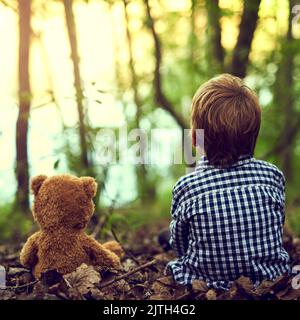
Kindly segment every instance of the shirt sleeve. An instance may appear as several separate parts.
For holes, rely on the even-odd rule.
[[[173,193],[172,207],[171,212],[172,216],[172,220],[170,224],[170,244],[175,253],[179,256],[181,256],[185,255],[188,245],[188,223],[183,218],[184,210],[184,206],[178,203]]]

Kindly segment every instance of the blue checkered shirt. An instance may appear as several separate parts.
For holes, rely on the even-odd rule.
[[[232,281],[243,275],[248,277],[257,285],[264,279],[272,280],[286,272],[290,271],[288,254],[282,246],[282,237],[284,220],[285,186],[285,179],[283,174],[276,166],[249,156],[243,156],[231,167],[224,169],[211,166],[204,156],[195,171],[181,178],[176,184],[173,190],[172,212],[172,220],[170,225],[171,237],[170,243],[178,258],[168,264],[176,282],[185,285],[191,284],[196,279],[207,281],[208,287],[228,289]]]

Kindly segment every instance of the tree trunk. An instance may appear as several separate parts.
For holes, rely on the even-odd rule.
[[[190,46],[190,59],[193,66],[194,67],[196,63],[195,49],[196,45],[196,16],[197,0],[192,0],[191,3],[191,7],[190,26],[190,42],[189,40]]]
[[[294,109],[293,84],[294,56],[294,39],[292,33],[292,8],[294,3],[293,0],[289,0],[289,4],[290,10],[288,26],[286,37],[283,41],[282,48],[282,60],[278,71],[275,94],[277,95],[276,99],[276,103],[279,103],[283,109],[284,123],[280,139],[285,147],[279,152],[280,159],[282,164],[282,167],[287,179],[292,179],[292,170],[293,146],[296,135],[299,129],[298,121],[296,121],[296,131],[291,130],[295,125],[295,119],[299,118]],[[291,132],[295,132],[294,138],[291,136]]]
[[[29,212],[29,185],[28,144],[28,126],[30,107],[31,97],[29,67],[29,59],[30,43],[31,29],[30,25],[31,13],[31,0],[19,0],[19,69],[19,110],[16,127],[16,175],[17,181],[16,204],[18,208],[24,212]]]
[[[134,100],[136,107],[135,128],[140,128],[140,123],[142,103],[139,93],[138,86],[138,79],[134,65],[134,62],[132,46],[132,39],[131,34],[129,28],[129,16],[127,10],[128,0],[123,0],[126,25],[126,32],[128,45],[129,57],[129,65],[131,77],[131,86],[133,90],[134,94]],[[141,158],[143,159],[143,163],[137,166],[136,171],[138,186],[139,199],[143,201],[150,200],[148,195],[154,193],[152,192],[148,193],[147,173],[144,161],[145,161],[145,153],[144,146],[140,140],[141,146]]]
[[[135,124],[136,128],[139,128],[141,112],[141,101],[138,90],[138,81],[137,76],[134,65],[133,51],[132,48],[132,41],[131,34],[129,28],[129,16],[127,10],[128,0],[123,0],[126,25],[126,33],[128,45],[129,57],[129,65],[131,77],[131,86],[133,90],[134,94],[134,101],[136,105],[137,109],[135,121]]]
[[[220,15],[219,0],[205,0],[206,7],[208,20],[207,28],[208,38],[208,59],[210,72],[214,75],[215,73],[219,73],[223,72],[224,50],[221,43],[221,36]]]
[[[246,73],[247,66],[249,62],[249,55],[254,34],[257,25],[258,17],[258,13],[261,0],[244,0],[244,7],[240,25],[239,28],[239,33],[237,43],[234,49],[232,63],[230,68],[230,72],[234,75],[243,78],[245,77]]]
[[[160,70],[162,59],[162,52],[160,40],[156,32],[154,24],[154,20],[152,16],[151,11],[148,0],[144,0],[145,2],[148,21],[149,28],[151,32],[153,39],[154,43],[155,57],[154,83],[155,98],[156,102],[160,107],[164,109],[170,114],[171,114],[177,123],[182,129],[186,128],[187,123],[181,114],[177,112],[172,104],[165,95],[162,89],[162,82]]]
[[[81,164],[84,169],[87,169],[89,166],[88,154],[86,138],[85,119],[84,109],[83,102],[83,92],[81,84],[81,79],[79,66],[78,43],[77,45],[76,27],[75,20],[73,10],[73,0],[63,0],[65,12],[65,16],[68,33],[69,40],[71,51],[71,57],[73,65],[74,75],[74,84],[76,92],[77,109],[79,118],[79,135],[81,151]]]

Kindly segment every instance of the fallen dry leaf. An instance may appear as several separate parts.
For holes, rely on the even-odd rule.
[[[170,291],[170,290],[171,289],[161,282],[157,281],[155,281],[152,286],[151,288],[154,293],[151,295],[150,300],[168,300],[172,299],[172,295]]]
[[[281,300],[299,300],[300,296],[300,289],[293,289],[292,287],[288,287],[282,294],[275,295]]]
[[[72,289],[77,291],[79,294],[83,295],[89,292],[89,290],[95,286],[95,284],[98,284],[101,280],[100,274],[95,270],[93,266],[88,266],[85,264],[83,264],[80,266],[73,272],[63,276],[64,279],[67,283]]]
[[[217,296],[216,291],[212,289],[211,289],[207,291],[206,296],[207,300],[216,300]]]
[[[192,284],[192,288],[195,293],[206,293],[209,289],[205,281],[201,280],[194,280]]]
[[[273,295],[284,288],[286,286],[289,279],[290,278],[286,275],[284,275],[272,281],[268,280],[262,281],[262,283],[253,291],[260,296],[265,296],[263,295],[269,294]]]
[[[131,259],[127,259],[122,263],[124,271],[127,272],[131,270],[131,269],[136,267],[136,263]]]
[[[253,294],[254,286],[252,282],[248,277],[242,276],[235,281],[235,282],[237,285],[238,286],[244,290],[247,294],[251,295]]]
[[[132,294],[135,299],[140,300],[144,299],[146,289],[144,285],[140,284],[138,284],[131,288],[130,293]]]

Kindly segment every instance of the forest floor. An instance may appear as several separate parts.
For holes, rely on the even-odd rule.
[[[164,272],[167,262],[174,258],[171,253],[163,252],[157,242],[157,234],[165,225],[156,224],[144,227],[129,235],[125,246],[126,254],[123,260],[123,271],[100,271],[91,266],[82,265],[74,272],[64,276],[54,271],[46,272],[39,281],[35,280],[29,270],[23,268],[19,262],[19,254],[21,245],[0,245],[0,264],[4,266],[6,270],[7,281],[5,290],[0,289],[0,300],[14,299],[23,300],[43,299],[56,300],[100,300],[104,299],[111,300],[188,300],[192,299],[209,300],[300,300],[300,289],[292,289],[293,276],[283,276],[274,281],[265,281],[256,289],[247,277],[241,277],[233,283],[229,291],[221,291],[209,289],[203,281],[194,281],[192,288],[188,288],[175,284],[170,276],[166,276]],[[300,238],[294,238],[286,233],[284,240],[284,245],[291,257],[293,265],[300,264]],[[300,284],[298,279],[298,288]]]

